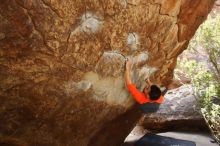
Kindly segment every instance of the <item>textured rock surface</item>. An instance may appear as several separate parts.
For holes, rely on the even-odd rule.
[[[198,97],[195,96],[192,88],[191,85],[185,85],[176,89],[170,90],[169,90],[165,96],[165,100],[163,106],[162,104],[158,112],[153,114],[147,114],[140,120],[139,125],[143,126],[144,127],[148,130],[162,131],[173,130],[181,129],[184,130],[190,130],[194,129],[207,130],[207,127],[204,120],[199,108],[198,101]]]
[[[123,80],[124,66],[124,56],[130,57],[136,64],[132,67],[136,70],[132,73],[135,84],[139,87],[143,87],[143,79],[151,75],[155,82],[162,86],[166,86],[173,77],[172,73],[176,63],[176,57],[187,47],[188,42],[195,32],[200,23],[204,21],[213,4],[214,0],[150,0],[146,1],[136,0],[90,0],[86,1],[76,0],[0,0],[0,126],[1,143],[5,142],[18,143],[18,145],[56,146],[60,145],[71,146],[84,146],[88,145],[97,146],[117,146],[121,144],[141,115],[133,107],[134,102],[125,89]]]

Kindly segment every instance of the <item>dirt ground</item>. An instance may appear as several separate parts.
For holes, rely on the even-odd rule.
[[[197,131],[195,132],[177,131],[171,131],[173,132],[158,133],[158,135],[174,138],[179,139],[191,141],[194,141],[196,144],[196,146],[220,146],[216,143],[212,143],[213,140],[210,134],[205,132],[201,132]],[[141,126],[136,126],[128,136],[125,140],[125,144],[122,146],[134,146],[134,143],[137,141],[146,134],[148,133],[148,131],[143,129]]]

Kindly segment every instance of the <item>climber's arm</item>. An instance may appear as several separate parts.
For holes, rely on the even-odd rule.
[[[145,80],[148,85],[151,86],[154,84],[149,80],[151,79],[148,78]]]
[[[130,74],[131,70],[131,65],[132,65],[130,60],[126,60],[126,64],[125,75],[125,80],[126,86],[127,86],[132,83]]]
[[[139,104],[142,104],[146,102],[146,99],[140,91],[138,91],[138,90],[133,83],[132,83],[130,74],[131,70],[131,65],[132,65],[130,60],[127,60],[126,63],[125,78],[125,82],[127,87],[129,91],[135,99]]]

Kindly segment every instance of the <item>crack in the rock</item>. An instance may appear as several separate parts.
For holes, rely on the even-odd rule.
[[[134,40],[137,44],[137,39],[135,33],[131,32],[132,36],[133,34]]]
[[[136,6],[138,5],[128,2],[127,3],[127,4],[132,6]]]
[[[44,45],[48,48],[50,52],[54,53],[53,49],[49,46],[48,45],[45,39],[45,37],[43,33],[38,29],[37,28],[37,27],[32,17],[29,15],[31,15],[27,10],[27,14],[31,21],[32,22],[34,31],[38,32],[40,35],[42,39]]]
[[[175,25],[177,25],[177,30],[178,28],[177,33],[177,40],[179,43],[180,39],[180,30],[178,22],[176,22]]]
[[[27,9],[18,3],[16,2],[18,1],[15,1],[17,5],[21,7],[24,11],[27,16],[30,20],[32,24],[33,28],[34,32],[35,31],[40,35],[44,45],[46,46],[46,49],[47,47],[49,51],[53,53],[49,55],[52,55],[54,53],[53,49],[49,46],[47,44],[45,40],[45,38],[42,32],[38,29],[37,28],[37,27],[32,17],[31,16],[31,15],[28,9]]]
[[[45,6],[51,10],[53,12],[61,19],[63,19],[63,18],[52,6],[48,4],[43,0],[41,0],[44,6]]]
[[[162,6],[162,4],[158,3],[156,3],[148,2],[152,5],[159,6],[159,15],[164,16],[173,17],[171,18],[176,18],[176,16],[172,16],[168,14],[162,14],[161,10]]]
[[[68,50],[69,42],[70,37],[72,32],[70,31],[67,38],[66,43],[67,43],[66,46],[66,52]]]
[[[170,17],[174,17],[175,16],[171,16],[167,14],[162,14],[161,9],[162,9],[162,5],[160,4],[155,3],[155,5],[158,5],[159,7],[159,15],[160,15],[164,16],[162,15]]]

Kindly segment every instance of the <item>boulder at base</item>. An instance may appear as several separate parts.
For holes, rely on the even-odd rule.
[[[199,98],[194,95],[194,93],[193,89],[191,85],[184,85],[176,89],[170,90],[169,90],[165,96],[164,104],[162,104],[160,108],[156,113],[150,114],[145,114],[138,124],[142,126],[148,130],[153,131],[160,132],[164,131],[181,130],[208,130],[205,122],[200,110],[198,99]]]

